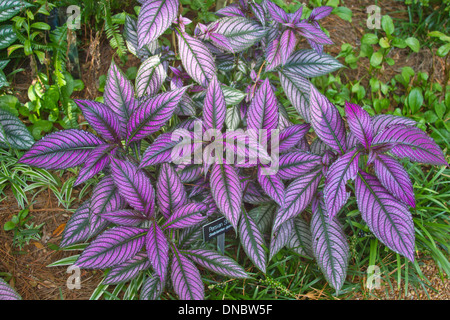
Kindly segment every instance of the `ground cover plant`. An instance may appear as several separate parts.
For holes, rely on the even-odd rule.
[[[207,25],[199,24],[194,28],[188,19],[178,14],[179,1],[148,1],[143,3],[137,20],[127,19],[125,32],[128,44],[142,61],[133,84],[113,61],[109,70],[103,101],[76,100],[91,128],[87,131],[72,129],[52,133],[39,141],[20,159],[20,163],[51,170],[82,166],[75,185],[81,184],[98,175],[100,179],[91,198],[78,208],[66,226],[60,247],[83,249],[71,262],[78,267],[108,270],[102,284],[122,284],[131,281],[136,289],[131,298],[156,299],[165,290],[173,290],[180,299],[203,299],[205,294],[199,267],[233,278],[258,277],[245,271],[237,261],[210,249],[200,238],[202,225],[223,215],[232,226],[246,255],[260,272],[265,273],[270,260],[286,246],[315,259],[330,285],[339,293],[346,276],[350,252],[347,235],[340,221],[339,213],[351,198],[355,199],[363,222],[374,235],[392,251],[414,262],[415,234],[411,209],[416,206],[412,183],[399,158],[407,158],[413,162],[446,166],[447,162],[438,145],[410,119],[388,115],[372,115],[356,104],[345,102],[345,122],[338,109],[310,83],[309,79],[337,70],[342,65],[324,52],[323,46],[332,42],[317,22],[331,13],[331,7],[320,7],[305,15],[302,10],[289,14],[268,0],[260,4],[243,1],[219,10],[220,19]],[[277,100],[276,92],[282,90],[298,114],[292,117]],[[173,48],[160,47],[158,41],[166,32],[175,39]],[[298,49],[299,38],[306,40],[313,49]],[[317,136],[311,144],[306,138],[308,133]],[[308,221],[301,216],[310,212]],[[348,190],[353,188],[354,198]]]

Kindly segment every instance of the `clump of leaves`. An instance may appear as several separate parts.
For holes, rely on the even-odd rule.
[[[141,299],[157,299],[165,289],[173,289],[180,299],[203,299],[205,294],[198,265],[222,275],[239,278],[250,277],[235,260],[208,249],[198,240],[203,225],[211,219],[224,216],[233,227],[247,256],[261,272],[265,272],[268,261],[285,246],[315,258],[331,286],[339,291],[345,279],[349,256],[349,246],[338,215],[351,195],[345,188],[349,180],[355,180],[355,193],[362,218],[374,234],[390,249],[414,261],[414,230],[409,206],[414,206],[414,196],[408,175],[394,157],[407,157],[413,161],[447,166],[443,153],[435,143],[408,118],[382,115],[371,117],[361,107],[348,103],[345,109],[350,130],[346,132],[345,123],[337,108],[310,83],[308,79],[334,71],[342,66],[323,51],[323,46],[332,43],[317,22],[332,12],[330,7],[315,8],[308,17],[303,17],[302,8],[290,15],[268,0],[259,4],[242,1],[219,10],[220,19],[207,25],[198,24],[191,36],[184,27],[191,22],[178,14],[178,0],[149,0],[143,3],[137,21],[128,18],[125,27],[127,44],[131,51],[143,60],[133,85],[113,61],[105,84],[104,103],[85,100],[76,101],[94,132],[71,129],[50,134],[38,141],[19,162],[48,169],[64,169],[82,165],[76,184],[81,184],[99,173],[103,176],[90,197],[72,216],[65,229],[61,247],[66,247],[95,238],[82,252],[75,264],[84,268],[109,269],[103,284],[122,283],[146,274],[141,290]],[[173,51],[159,46],[158,39],[171,29],[177,46]],[[290,118],[276,95],[279,88],[299,113]],[[296,49],[300,38],[306,39],[314,49]],[[312,216],[307,221],[301,216],[311,204]],[[317,138],[310,144],[305,135],[312,129]],[[270,244],[266,244],[265,232],[270,236]]]

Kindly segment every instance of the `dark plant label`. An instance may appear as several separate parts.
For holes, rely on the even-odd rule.
[[[225,217],[222,217],[204,226],[203,227],[203,238],[205,242],[215,238],[233,228],[232,226]]]

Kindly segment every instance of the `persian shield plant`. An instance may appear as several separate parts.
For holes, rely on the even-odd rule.
[[[359,106],[347,102],[345,109],[349,132],[337,108],[310,83],[309,79],[338,70],[342,65],[324,52],[324,45],[333,43],[317,22],[331,13],[331,7],[316,8],[308,14],[301,7],[296,13],[287,13],[269,0],[259,3],[243,0],[217,11],[218,20],[205,25],[192,26],[190,20],[178,14],[179,0],[143,0],[139,16],[126,18],[125,33],[129,50],[142,60],[134,82],[129,81],[113,61],[109,70],[103,102],[76,100],[92,130],[85,131],[73,129],[52,133],[36,143],[19,161],[33,166],[49,169],[64,169],[81,166],[76,184],[80,184],[97,175],[101,178],[90,198],[79,207],[68,221],[60,247],[71,247],[75,244],[89,242],[74,264],[80,267],[107,270],[103,284],[118,284],[142,277],[140,295],[141,299],[155,299],[171,287],[180,299],[204,299],[205,293],[199,266],[228,277],[245,278],[251,276],[234,259],[210,249],[200,241],[202,226],[213,219],[224,217],[230,222],[248,258],[263,274],[270,259],[285,246],[303,255],[314,257],[331,286],[338,291],[344,282],[350,253],[345,231],[339,221],[339,214],[351,195],[346,186],[352,180],[362,218],[376,237],[392,250],[414,260],[414,231],[409,207],[415,205],[411,181],[397,158],[436,165],[447,165],[444,155],[437,145],[409,119],[385,115],[371,116]],[[171,31],[176,42],[176,48],[161,47],[158,39]],[[296,113],[287,113],[281,99],[289,101]],[[311,49],[298,49],[302,38],[311,45]],[[309,223],[300,216],[310,208],[312,213]]]

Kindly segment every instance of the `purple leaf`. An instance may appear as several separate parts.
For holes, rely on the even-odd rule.
[[[281,225],[276,232],[273,233],[270,245],[269,261],[270,260],[284,247],[288,244],[292,234],[294,225],[293,220],[294,219],[290,219],[281,224]]]
[[[126,207],[126,203],[124,199],[120,195],[112,177],[110,176],[104,176],[94,188],[91,200],[90,208],[92,215],[100,216],[105,213],[117,211]]]
[[[154,166],[162,163],[171,162],[172,158],[171,155],[173,148],[180,142],[176,140],[172,140],[172,137],[176,137],[170,132],[160,134],[155,140],[145,151],[142,157],[141,162],[139,168],[150,166]]]
[[[233,278],[244,278],[244,279],[249,277],[243,268],[232,259],[226,256],[220,254],[214,251],[203,249],[192,249],[188,250],[182,251],[183,254],[188,257],[196,263],[209,270],[221,275]]]
[[[303,77],[308,78],[316,77],[328,74],[337,70],[343,66],[341,63],[331,56],[326,54],[319,55],[316,51],[308,49],[303,49],[297,51],[292,54],[284,66],[283,70],[296,74]]]
[[[288,220],[295,217],[305,210],[306,208],[312,200],[322,177],[322,173],[321,170],[316,170],[292,181],[285,190],[285,206],[279,209],[275,217],[273,227],[273,232],[277,231],[282,224]]]
[[[144,221],[149,219],[139,211],[126,209],[116,211],[103,213],[101,216],[104,219],[115,224],[123,226],[137,226]]]
[[[73,186],[76,186],[80,184],[93,177],[101,171],[107,166],[109,165],[110,161],[108,154],[116,147],[112,146],[114,145],[104,144],[100,145],[93,150],[91,152],[86,160],[84,165],[81,169],[77,178]]]
[[[199,271],[195,265],[187,258],[182,254],[175,249],[173,256],[171,270],[171,276],[173,287],[180,300],[204,300],[204,286]]]
[[[293,105],[301,117],[307,122],[311,122],[311,118],[309,106],[310,106],[310,97],[309,99],[311,85],[309,81],[298,73],[290,71],[284,67],[283,69],[279,70],[280,83],[286,95],[286,96]]]
[[[137,28],[139,48],[141,48],[157,39],[165,32],[176,18],[177,17],[179,4],[178,0],[146,0],[142,6],[138,17]]]
[[[334,7],[326,6],[322,6],[313,9],[308,19],[308,20],[312,21],[312,20],[316,21],[322,19],[326,17],[332,12],[333,8]]]
[[[286,29],[283,33],[280,40],[281,52],[281,64],[283,65],[287,62],[289,57],[294,53],[295,47],[297,43],[297,39],[295,33],[290,29]]]
[[[140,299],[143,300],[157,300],[160,296],[161,295],[163,290],[163,286],[160,281],[158,276],[150,276],[145,279],[145,280],[142,285],[142,287],[140,295]]]
[[[279,132],[279,152],[282,153],[286,152],[295,147],[308,132],[310,128],[310,124],[297,124],[288,127]]]
[[[19,161],[21,163],[36,167],[48,169],[65,169],[83,164],[89,155],[91,151],[104,142],[94,135],[86,131],[75,129],[69,129],[53,133],[47,135],[33,145],[30,150],[25,153]]]
[[[358,171],[358,166],[360,154],[359,150],[353,150],[338,158],[328,169],[325,181],[324,194],[324,200],[326,207],[327,213],[331,219],[335,217],[337,213],[341,210],[348,200],[350,196],[350,193],[346,191],[346,185],[348,181],[355,179]]]
[[[145,237],[145,230],[137,228],[117,226],[107,230],[97,237],[82,253],[74,265],[85,268],[102,269],[114,266],[123,263],[136,255],[141,250],[144,245]]]
[[[265,242],[262,234],[258,228],[256,224],[252,219],[245,211],[243,208],[242,217],[239,224],[239,229],[240,241],[246,254],[258,269],[265,273],[266,269],[267,259],[265,251]]]
[[[393,158],[387,155],[378,154],[374,161],[374,165],[375,173],[383,186],[398,199],[414,208],[415,206],[415,200],[413,186],[408,174],[401,164]]]
[[[177,168],[177,173],[183,183],[189,183],[197,180],[202,177],[203,170],[201,165],[193,164],[195,165],[187,165],[180,169]]]
[[[388,127],[394,125],[398,125],[400,124],[408,126],[415,126],[417,123],[413,120],[409,118],[397,116],[386,114],[382,114],[371,117],[371,121],[373,126],[373,130],[374,134],[376,134],[382,131]]]
[[[346,150],[346,135],[345,126],[337,108],[323,95],[313,86],[311,86],[310,97],[311,124],[318,137],[334,150],[341,154],[344,154]]]
[[[164,283],[167,275],[167,269],[169,262],[169,244],[167,239],[163,232],[157,224],[156,222],[153,222],[150,227],[148,231],[147,235],[145,239],[145,244],[149,261],[151,262],[152,267],[156,274],[160,277],[161,283]]]
[[[247,115],[247,125],[248,129],[252,129],[256,131],[259,137],[259,130],[262,129],[269,130],[267,136],[270,137],[270,130],[277,128],[278,124],[278,110],[277,101],[273,90],[268,79],[267,78],[259,88],[252,100],[249,107]]]
[[[374,136],[373,127],[371,121],[370,115],[363,109],[358,105],[347,102],[345,104],[345,111],[347,118],[347,122],[351,131],[358,141],[367,149],[370,147],[372,141]]]
[[[326,145],[323,141],[318,138],[317,138],[312,142],[311,147],[311,152],[317,155],[319,155],[323,156],[327,150],[329,151],[332,149]]]
[[[293,151],[288,153],[280,155],[279,162],[278,176],[282,179],[286,179],[286,180],[298,178],[298,177],[310,172],[316,168],[321,164],[321,157],[307,152],[301,151]]]
[[[375,149],[380,147],[386,149],[395,156],[402,158],[406,157],[413,161],[423,163],[438,165],[448,165],[448,164],[442,151],[438,145],[424,132],[418,128],[401,125],[392,125],[376,135],[371,146]]]
[[[154,213],[155,199],[155,192],[148,177],[134,165],[127,161],[111,158],[111,167],[113,180],[117,187],[120,195],[127,201],[130,206],[137,210],[142,212],[148,216],[152,216]]]
[[[104,279],[102,283],[108,285],[123,283],[131,280],[137,277],[141,271],[148,270],[151,266],[150,262],[147,257],[146,253],[141,252],[129,260],[113,267],[111,269]]]
[[[163,65],[160,60],[159,56],[152,56],[147,59],[142,63],[137,72],[135,85],[136,89],[136,93],[138,97],[143,97],[141,96],[147,95],[151,96],[157,94],[167,76],[166,72]]]
[[[106,140],[113,142],[118,140],[120,131],[120,126],[119,121],[116,114],[110,109],[105,105],[99,102],[94,101],[90,100],[74,100],[83,113],[85,118],[93,129],[102,137]]]
[[[267,60],[266,72],[274,70],[276,68],[282,64],[282,51],[283,49],[280,40],[281,39],[275,38],[269,44],[266,51],[266,62]]]
[[[6,301],[7,300],[22,300],[21,296],[10,286],[1,278],[0,279],[0,300]]]
[[[266,22],[266,14],[265,7],[255,2],[251,3],[250,7],[253,13],[255,18],[257,18],[262,25],[265,26]]]
[[[182,64],[188,74],[199,84],[206,88],[209,82],[216,74],[216,68],[214,59],[211,53],[202,41],[194,38],[185,33],[177,34],[178,38],[179,53],[181,58]]]
[[[320,27],[310,23],[301,21],[295,25],[295,29],[297,30],[299,34],[303,36],[309,40],[314,42],[315,43],[320,45],[333,44],[333,42],[332,41]]]
[[[122,138],[126,137],[127,124],[130,117],[137,105],[134,95],[134,88],[131,82],[126,77],[113,61],[108,72],[104,93],[104,100],[107,107],[108,107],[116,114],[120,124],[120,133]]]
[[[177,208],[174,213],[170,216],[163,226],[163,228],[174,229],[180,229],[185,228],[196,225],[203,221],[207,217],[203,214],[210,208],[204,203],[188,203]]]
[[[145,100],[140,104],[138,109],[133,113],[128,123],[127,143],[140,140],[158,131],[172,116],[175,109],[178,105],[187,87],[173,91],[166,92]]]
[[[215,76],[213,77],[210,82],[206,91],[206,96],[204,101],[203,112],[203,119],[205,123],[205,127],[208,129],[212,128],[220,131],[223,127],[225,121],[226,113],[226,107],[224,95],[220,83]]]
[[[284,207],[285,188],[283,182],[277,174],[269,175],[267,169],[263,166],[259,166],[257,176],[258,181],[265,193],[271,197],[280,207]]]
[[[302,219],[298,217],[293,220],[293,230],[292,235],[288,242],[287,247],[297,253],[304,256],[313,257],[312,241],[312,237],[309,224]]]
[[[216,204],[220,211],[234,227],[237,230],[239,219],[241,215],[242,191],[238,176],[234,168],[227,164],[220,164],[214,163],[211,170],[210,183],[211,192]]]
[[[88,239],[90,235],[89,212],[90,201],[88,200],[83,203],[71,216],[69,220],[66,225],[62,235],[62,239],[60,245],[63,248],[73,244],[82,242]]]
[[[389,248],[395,252],[401,254],[406,257],[412,262],[414,262],[414,256],[415,240],[414,225],[411,214],[406,207],[391,195],[382,185],[376,177],[360,171],[356,179],[355,191],[357,200],[358,207],[365,222],[374,235]]]
[[[286,12],[281,8],[277,5],[273,3],[269,0],[266,1],[267,5],[267,8],[268,12],[273,20],[277,22],[282,24],[287,23],[289,22],[289,18]]]
[[[245,15],[237,4],[231,4],[227,6],[218,10],[215,14],[219,16],[224,16],[233,17],[238,16],[245,17]]]
[[[330,285],[338,291],[339,291],[345,281],[350,253],[349,246],[341,225],[336,217],[332,219],[328,216],[322,199],[315,198],[313,202],[312,209],[313,213],[310,226],[311,230],[313,251],[314,256],[318,264]]]
[[[158,206],[162,214],[167,218],[175,211],[180,207],[186,203],[187,199],[185,188],[177,174],[173,168],[170,164],[165,163],[161,165],[161,166],[157,182],[156,189],[157,200]]]

